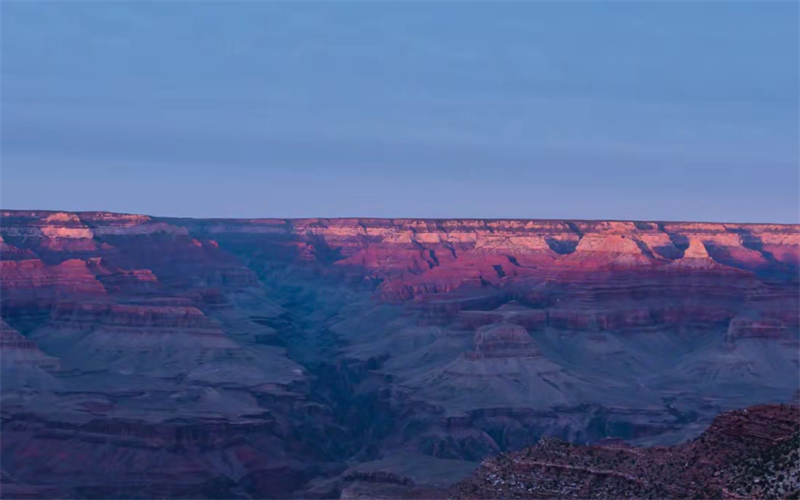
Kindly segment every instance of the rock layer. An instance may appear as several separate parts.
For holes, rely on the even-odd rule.
[[[790,402],[798,392],[800,227],[786,225],[597,221],[354,219],[199,220],[94,212],[3,211],[0,215],[0,303],[2,327],[2,492],[38,498],[182,497],[267,498],[427,494],[468,473],[484,457],[527,447],[546,435],[583,443],[614,439],[636,444],[674,443],[696,435],[720,412],[753,404]]]

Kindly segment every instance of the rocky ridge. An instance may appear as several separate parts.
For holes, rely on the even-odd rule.
[[[726,413],[716,418],[708,429],[692,440],[672,447],[635,448],[614,441],[590,446],[573,445],[553,438],[545,438],[533,447],[487,459],[471,477],[452,489],[450,498],[633,498],[794,498],[800,494],[799,456],[797,444],[800,433],[800,408],[789,405],[763,405]]]

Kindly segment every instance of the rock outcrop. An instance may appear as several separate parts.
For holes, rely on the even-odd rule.
[[[541,355],[539,351],[525,328],[518,325],[502,323],[481,326],[476,332],[474,338],[474,350],[473,355],[477,358],[510,357],[533,357]]]
[[[450,498],[518,498],[523,499],[570,498],[792,498],[800,492],[800,475],[797,445],[800,434],[800,412],[796,406],[775,406],[753,407],[721,415],[698,437],[686,443],[671,447],[633,448],[612,442],[589,446],[577,446],[555,439],[543,439],[535,446],[510,454],[505,454],[486,460],[473,476],[452,489]]]

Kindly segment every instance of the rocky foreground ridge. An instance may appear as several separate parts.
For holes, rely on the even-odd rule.
[[[789,225],[595,221],[346,219],[262,220],[182,219],[96,212],[1,211],[0,216],[0,385],[2,402],[2,498],[337,498],[439,491],[471,473],[486,457],[523,449],[545,436],[580,444],[615,439],[634,445],[674,444],[696,436],[721,412],[756,404],[792,402],[798,389],[800,226]]]
[[[623,443],[607,442],[589,446],[574,445],[554,438],[544,438],[535,446],[487,459],[475,473],[452,489],[448,497],[462,499],[510,498],[523,499],[570,498],[588,499],[593,498],[732,498],[799,498],[800,491],[800,408],[789,405],[762,405],[726,413],[716,418],[708,429],[690,441],[671,447],[634,448]]]

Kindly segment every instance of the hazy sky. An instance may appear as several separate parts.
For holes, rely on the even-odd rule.
[[[798,2],[791,2],[369,2],[2,2],[2,207],[117,211],[164,215],[232,217],[288,217],[321,216],[585,218],[799,222],[800,195],[798,164]]]

